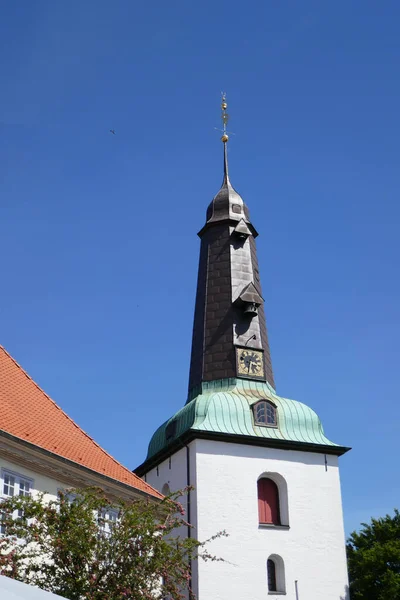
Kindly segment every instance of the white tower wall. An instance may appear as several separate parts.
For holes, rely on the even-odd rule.
[[[190,471],[191,483],[196,489],[191,494],[191,517],[198,539],[205,540],[224,528],[230,536],[214,541],[209,548],[211,553],[223,558],[226,562],[199,562],[193,569],[193,588],[200,600],[262,600],[281,597],[284,593],[268,592],[267,579],[267,560],[272,555],[277,565],[282,561],[284,569],[278,567],[277,577],[283,592],[283,580],[286,600],[348,600],[347,573],[338,459],[334,456],[323,454],[299,451],[292,451],[207,440],[197,440],[190,443]],[[270,474],[279,487],[282,526],[258,526],[257,481],[260,476]],[[187,479],[187,457],[185,447],[171,457],[171,469],[168,459],[154,469],[146,475],[146,480],[160,491],[168,480],[171,490],[185,487]],[[295,580],[298,587],[298,598],[296,597]]]

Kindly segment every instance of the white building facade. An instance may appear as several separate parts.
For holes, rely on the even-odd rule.
[[[45,493],[49,499],[57,498],[59,491],[68,488],[100,487],[112,498],[132,499],[142,497],[161,499],[162,495],[135,475],[110,455],[89,436],[51,399],[38,386],[4,348],[0,347],[0,502],[12,496],[35,496],[39,493]]]

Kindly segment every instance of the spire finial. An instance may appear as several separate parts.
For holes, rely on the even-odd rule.
[[[228,107],[226,99],[226,93],[222,91],[222,97],[221,106],[222,112],[221,117],[223,124],[223,134],[221,138],[221,141],[225,144],[228,142],[229,138],[227,134],[227,126],[229,119],[229,115],[227,112],[227,107]]]
[[[226,93],[222,92],[221,108],[222,110],[221,117],[223,125],[223,134],[221,140],[224,145],[224,184],[229,183],[228,165],[227,150],[227,144],[229,137],[227,131],[227,126],[229,119],[229,115],[227,112],[227,107],[228,107],[226,99]]]

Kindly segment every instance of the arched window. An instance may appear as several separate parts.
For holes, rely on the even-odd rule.
[[[275,592],[279,590],[277,590],[276,579],[276,567],[275,563],[273,559],[268,559],[267,564],[267,571],[268,591],[271,592]]]
[[[253,405],[254,421],[256,425],[273,427],[277,427],[277,409],[275,405],[271,402],[266,400],[262,400]]]
[[[279,525],[281,524],[280,515],[279,492],[278,487],[272,479],[266,478],[262,478],[257,481],[258,497],[259,524],[268,524]]]
[[[171,494],[171,492],[170,487],[168,483],[165,483],[162,487],[161,493],[165,496],[167,496]]]
[[[285,571],[283,559],[279,555],[273,554],[268,558],[267,563],[267,577],[268,593],[274,594],[275,593],[279,593],[283,594],[286,592],[285,575]]]

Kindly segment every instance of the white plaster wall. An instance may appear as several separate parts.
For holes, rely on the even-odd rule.
[[[15,462],[12,462],[0,455],[0,472],[2,476],[3,469],[28,478],[29,479],[33,480],[32,496],[33,496],[39,492],[47,492],[49,496],[56,498],[59,490],[68,487],[66,484],[42,474],[22,466]],[[0,492],[0,498],[2,495],[3,489],[1,487]]]
[[[299,600],[347,600],[347,575],[340,485],[337,457],[327,456],[328,467],[326,471],[324,455],[297,451],[287,451],[204,440],[195,440],[198,536],[202,540],[225,528],[231,537],[215,541],[210,548],[213,553],[224,558],[227,562],[198,562],[199,600],[263,600],[268,596],[272,600],[282,596],[272,593],[268,595],[266,569],[267,558],[272,554],[282,556],[285,566],[286,600],[296,600],[294,581],[298,580]],[[261,529],[258,525],[257,480],[265,472],[279,472],[287,481],[289,509],[289,529],[267,528]]]
[[[184,489],[187,485],[187,453],[186,446],[176,452],[171,458],[164,461],[155,468],[148,472],[144,478],[148,483],[161,492],[165,482],[169,485],[171,492],[173,492]],[[197,528],[197,490],[190,492],[190,521],[193,526],[192,535],[199,539]],[[197,479],[196,474],[196,465],[195,442],[189,443],[190,484],[194,486]],[[196,561],[192,566],[192,586],[193,590],[197,595],[198,585],[198,566]],[[184,508],[187,518],[188,506],[187,501],[189,496],[183,496],[180,500]],[[177,531],[176,534],[186,536],[187,534],[187,527]]]
[[[171,458],[164,461],[158,465],[158,467],[151,470],[144,477],[145,481],[161,492],[163,484],[168,483],[172,493],[185,487],[187,479],[186,452],[186,446],[174,454]]]

